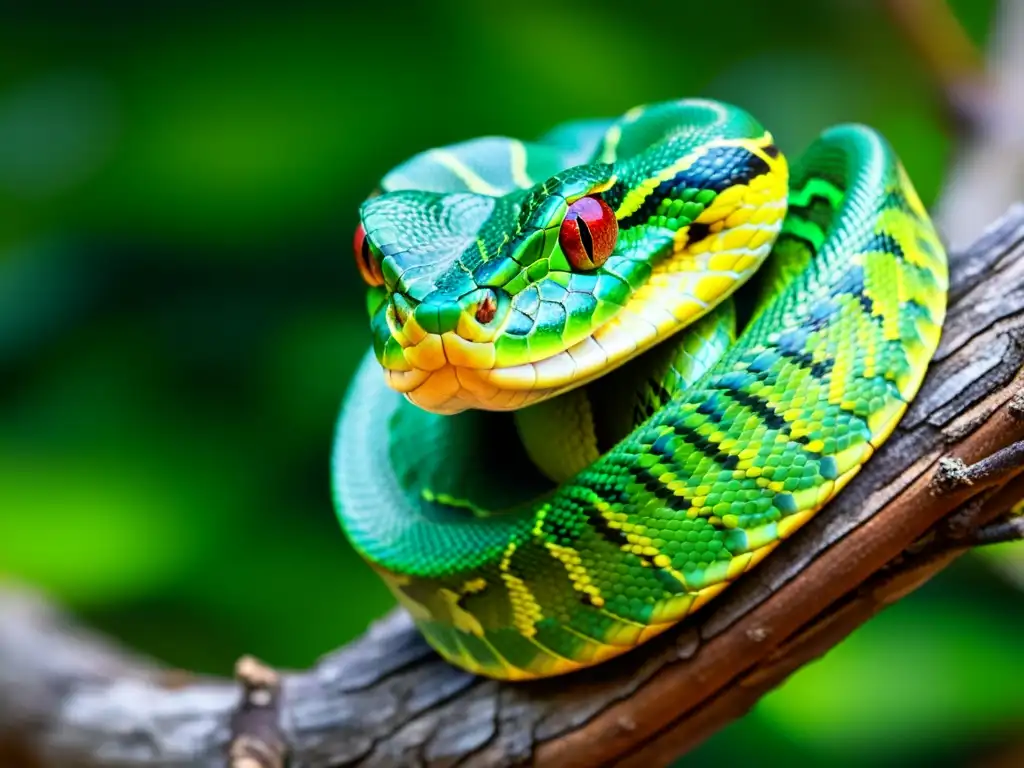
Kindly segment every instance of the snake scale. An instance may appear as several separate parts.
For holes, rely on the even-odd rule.
[[[710,100],[687,99],[636,107],[617,119],[569,122],[532,143],[491,136],[422,152],[390,171],[361,207],[354,256],[366,283],[373,344],[350,385],[337,427],[332,471],[335,506],[350,543],[391,588],[429,642],[449,661],[474,673],[512,680],[557,675],[602,662],[641,644],[700,608],[772,551],[833,498],[891,433],[916,394],[939,339],[946,309],[947,269],[944,247],[895,152],[875,130],[854,123],[830,127],[790,163],[756,119],[737,107]]]

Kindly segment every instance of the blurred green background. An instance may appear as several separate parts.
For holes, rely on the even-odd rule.
[[[844,119],[870,122],[891,138],[927,204],[937,196],[954,140],[922,66],[876,2],[675,3],[598,0],[562,5],[536,0],[500,5],[470,0],[356,4],[180,1],[175,3],[44,2],[2,11],[0,85],[0,572],[38,586],[94,625],[173,665],[225,675],[243,651],[280,666],[301,666],[356,635],[393,604],[385,589],[345,544],[330,506],[328,468],[334,419],[348,379],[369,340],[361,286],[349,252],[357,205],[386,169],[427,147],[492,133],[530,138],[564,119],[619,114],[637,103],[700,94],[736,102],[760,117],[788,153],[798,152],[821,128]],[[980,747],[1024,725],[1023,593],[984,556],[971,556],[864,628],[822,661],[810,666],[683,762],[694,765],[782,760],[849,765],[964,764]],[[976,44],[985,46],[994,8],[992,0],[961,0],[952,6]]]

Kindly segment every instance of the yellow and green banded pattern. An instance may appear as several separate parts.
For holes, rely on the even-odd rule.
[[[336,510],[350,542],[392,588],[430,643],[453,664],[495,678],[522,679],[566,673],[621,654],[682,620],[755,565],[834,497],[893,430],[917,391],[939,340],[946,304],[946,256],[928,215],[889,144],[867,126],[830,127],[789,165],[766,131],[744,111],[718,102],[685,100],[639,107],[614,120],[571,123],[531,144],[495,136],[422,153],[390,172],[359,211],[369,254],[383,278],[368,299],[373,347],[351,385],[337,430],[333,475]],[[582,196],[598,197],[614,211],[619,234],[608,260],[593,270],[574,269],[559,243],[559,229],[571,204]]]

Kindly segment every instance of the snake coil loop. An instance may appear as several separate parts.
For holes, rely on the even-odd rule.
[[[891,433],[916,394],[938,343],[946,309],[947,257],[926,211],[892,149],[878,133],[860,124],[830,127],[790,165],[764,129],[746,112],[720,102],[692,99],[637,107],[616,119],[566,123],[534,143],[491,137],[422,152],[388,173],[374,196],[362,204],[355,246],[358,269],[370,288],[372,347],[349,389],[335,440],[333,483],[338,517],[351,543],[405,605],[428,641],[449,661],[473,672],[508,680],[555,675],[599,663],[646,641],[697,610],[770,553],[833,498]]]

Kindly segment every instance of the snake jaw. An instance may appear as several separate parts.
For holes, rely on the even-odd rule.
[[[678,258],[666,259],[621,307],[614,308],[581,335],[544,355],[503,363],[502,348],[511,340],[506,332],[514,318],[514,301],[499,301],[503,314],[485,329],[473,317],[480,298],[467,299],[456,329],[438,334],[425,332],[412,312],[400,328],[389,321],[385,355],[379,355],[388,385],[425,410],[450,415],[469,409],[508,411],[532,405],[590,382],[625,363],[701,317],[746,280],[762,264],[785,211],[785,203],[765,187],[757,218],[730,228],[718,227],[702,245],[702,249],[687,256],[688,262],[680,265]]]
[[[648,306],[625,308],[591,334],[565,349],[536,361],[503,366],[496,363],[496,343],[471,341],[455,332],[422,335],[418,342],[402,348],[405,369],[385,368],[385,378],[390,387],[402,393],[417,406],[436,413],[453,414],[469,409],[500,411],[514,410],[543,401],[590,382],[647,350],[683,326],[705,314],[712,305],[694,299],[678,303],[673,312]]]
[[[693,255],[687,269],[668,262],[626,301],[581,336],[541,357],[502,363],[502,344],[508,341],[507,329],[514,316],[514,302],[500,300],[499,316],[484,327],[473,317],[481,299],[474,294],[466,299],[455,330],[428,334],[411,311],[400,326],[393,311],[388,316],[388,337],[378,358],[385,370],[386,383],[422,409],[442,414],[454,414],[469,409],[508,411],[532,405],[588,383],[622,365],[703,316],[749,277],[769,252],[773,235],[786,209],[783,201],[773,207],[769,201],[763,210],[775,212],[770,218],[739,227],[747,237],[737,241],[737,229],[726,229],[711,237],[705,251]],[[730,257],[712,246],[718,237],[738,251]]]

